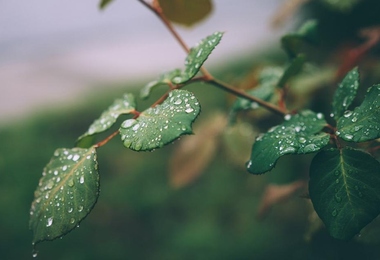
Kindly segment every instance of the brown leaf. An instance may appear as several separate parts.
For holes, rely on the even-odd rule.
[[[170,21],[183,25],[187,26],[191,26],[207,17],[212,11],[212,0],[157,0],[164,14]]]
[[[171,186],[175,188],[181,188],[195,181],[204,171],[204,170],[214,157],[219,141],[219,136],[225,126],[227,121],[225,116],[219,113],[196,127],[194,131],[196,134],[193,136],[188,136],[182,139],[180,143],[176,148],[170,161],[169,176]]]
[[[303,181],[295,181],[295,182],[288,184],[282,185],[278,185],[272,184],[268,185],[261,200],[261,202],[259,206],[258,213],[257,215],[259,219],[262,219],[266,217],[273,206],[278,203],[286,201],[293,195],[298,191],[306,187],[306,183]]]

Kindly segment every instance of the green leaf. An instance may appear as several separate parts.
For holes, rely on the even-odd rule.
[[[340,239],[348,240],[358,233],[365,226],[380,214],[380,163],[367,153],[349,148],[340,150],[334,149],[319,152],[312,161],[310,168],[309,193],[316,212],[325,224],[331,236]]]
[[[223,35],[223,32],[216,32],[211,35],[200,41],[197,46],[193,47],[187,57],[185,63],[185,69],[180,76],[174,77],[172,81],[175,84],[181,84],[185,83],[194,77],[198,72],[203,64],[214,49],[220,42]]]
[[[292,60],[291,64],[287,67],[278,83],[278,87],[281,88],[283,88],[290,79],[298,74],[302,69],[305,62],[305,55],[301,54],[300,53],[297,57]]]
[[[173,141],[182,135],[192,133],[191,125],[200,112],[200,106],[198,101],[193,94],[185,90],[173,90],[165,101],[161,104],[153,108],[149,108],[141,113],[137,119],[129,119],[123,122],[120,129],[120,133],[124,146],[136,151],[144,151],[159,148]]]
[[[269,67],[263,69],[260,73],[258,81],[260,83],[254,89],[247,91],[247,93],[265,101],[269,101],[272,97],[275,91],[275,89],[283,73],[283,69],[279,67]],[[256,109],[260,106],[258,103],[249,101],[248,99],[238,98],[234,103],[232,107],[232,111],[235,111],[251,109]]]
[[[355,108],[354,111],[345,111],[342,117],[338,119],[337,127],[338,131],[336,133],[338,136],[347,141],[356,142],[360,142],[369,141],[380,137],[380,85],[375,85],[369,89],[366,96],[364,100],[360,106]]]
[[[362,1],[363,0],[319,0],[321,1],[329,7],[335,10],[342,12],[347,12],[351,11],[354,7]]]
[[[78,138],[77,143],[81,143],[83,138],[99,133],[103,132],[107,130],[112,127],[117,120],[120,115],[125,114],[129,114],[135,110],[135,102],[133,94],[125,94],[123,98],[115,100],[113,104],[105,111],[101,114],[100,118],[96,119],[91,125],[87,131],[87,132]]]
[[[177,69],[170,71],[161,75],[158,79],[151,82],[146,85],[142,88],[140,92],[140,96],[142,99],[146,99],[149,95],[152,89],[157,87],[161,85],[167,85],[171,84],[173,78],[181,75],[181,70]]]
[[[318,24],[316,20],[309,20],[303,24],[299,30],[295,33],[288,34],[282,37],[281,41],[282,46],[291,58],[296,57],[300,52],[302,48],[305,43],[314,44],[318,43],[317,34]]]
[[[105,9],[105,7],[107,7],[110,3],[114,1],[115,0],[101,0],[99,4],[99,8],[101,9]]]
[[[56,150],[51,160],[46,166],[44,170],[38,186],[35,192],[35,197],[31,207],[30,216],[30,227],[34,232],[33,243],[34,244],[47,240],[53,240],[66,234],[72,230],[87,216],[94,206],[97,200],[99,193],[99,179],[96,152],[95,147],[88,149],[77,148],[69,149],[60,148]]]
[[[317,152],[328,144],[330,136],[326,133],[319,133],[327,123],[324,119],[324,116],[320,113],[317,114],[309,110],[305,110],[295,115],[286,115],[283,123],[272,128],[268,132],[257,137],[255,142],[252,148],[250,161],[247,164],[247,169],[250,173],[257,174],[262,174],[272,169],[280,157],[287,154],[304,154]]]
[[[165,16],[170,20],[179,24],[187,26],[191,26],[207,17],[212,11],[212,0],[158,0],[161,8]]]
[[[334,95],[333,102],[333,109],[332,109],[334,116],[335,119],[338,120],[348,108],[356,97],[358,86],[359,88],[359,75],[358,68],[354,68],[349,72],[347,74],[340,84],[339,85]]]

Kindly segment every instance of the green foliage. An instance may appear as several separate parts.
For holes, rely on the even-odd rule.
[[[128,119],[121,124],[120,133],[124,146],[136,151],[145,151],[160,148],[184,134],[192,134],[191,125],[200,112],[200,104],[193,94],[185,90],[173,90],[162,104],[149,108],[141,113],[137,119]]]
[[[43,171],[43,176],[40,180],[39,185],[35,193],[35,197],[31,207],[30,216],[30,228],[34,231],[33,245],[43,241],[56,239],[66,234],[76,227],[89,213],[92,209],[96,202],[99,194],[99,182],[98,167],[95,148],[87,149],[76,148],[70,149],[57,149],[54,153],[54,155]]]
[[[193,133],[192,126],[201,111],[200,102],[193,93],[182,89],[195,82],[209,83],[238,97],[232,106],[230,115],[235,116],[238,111],[262,107],[282,117],[284,121],[258,136],[253,144],[246,168],[252,174],[262,174],[272,170],[283,155],[296,155],[317,153],[310,166],[309,193],[314,209],[333,238],[349,240],[380,214],[380,163],[365,150],[367,146],[357,143],[370,141],[368,151],[375,154],[379,147],[372,144],[380,137],[380,84],[369,89],[361,105],[350,111],[350,107],[356,97],[360,83],[358,68],[350,70],[338,86],[333,98],[331,120],[325,120],[324,115],[310,110],[306,101],[301,105],[292,91],[293,79],[305,74],[303,70],[306,60],[306,46],[318,43],[317,31],[318,21],[312,20],[307,22],[295,33],[285,35],[281,40],[282,46],[290,59],[287,66],[267,65],[259,74],[253,88],[245,93],[215,78],[202,66],[222,39],[223,33],[217,32],[205,38],[188,51],[184,70],[176,69],[163,74],[140,90],[140,97],[146,99],[154,88],[163,85],[168,87],[168,91],[142,112],[135,110],[136,105],[133,94],[127,94],[113,102],[77,141],[77,148],[56,150],[54,156],[45,168],[32,204],[30,225],[34,233],[33,244],[63,236],[76,227],[87,215],[96,203],[99,192],[99,180],[95,150],[108,142],[119,133],[124,146],[134,151],[150,151],[163,147],[184,135]],[[173,169],[179,169],[186,174],[170,173],[177,187],[185,185],[187,180],[198,178],[217,151],[220,136],[227,138],[235,135],[223,133],[226,124],[225,116],[221,115],[218,120],[210,120],[201,128],[202,134],[196,141],[186,143],[173,162]],[[174,29],[166,19],[190,26],[206,16],[211,11],[211,1],[195,1],[159,0],[152,3],[140,1],[157,15],[173,33]],[[261,205],[263,209],[272,207],[274,203],[286,199],[304,184],[300,181],[267,190]],[[257,131],[258,117],[246,118],[255,120],[254,129],[247,130],[243,141],[238,138],[222,142],[227,146],[240,146],[231,150],[238,153],[239,160],[248,154],[240,154],[251,140],[252,133]],[[94,145],[95,135],[111,129],[121,115],[134,115],[122,122],[119,130]],[[353,8],[360,1],[327,1],[323,1],[342,10]],[[358,60],[352,59],[339,69],[337,74],[342,75]],[[293,99],[292,110],[287,109],[289,95]],[[111,1],[100,1],[100,8],[105,8]],[[234,127],[231,121],[226,131]],[[183,41],[174,33],[183,46]],[[271,127],[266,122],[265,129]]]
[[[358,86],[359,88],[359,73],[357,68],[354,68],[354,69],[350,71],[339,85],[334,95],[332,111],[335,119],[338,120],[348,108],[356,97]]]
[[[282,156],[288,154],[304,154],[317,152],[328,144],[330,137],[327,133],[319,133],[327,124],[324,117],[321,113],[316,114],[311,111],[307,110],[295,115],[286,115],[283,123],[272,128],[266,133],[258,137],[253,145],[250,160],[247,164],[247,170],[254,174],[261,174],[270,170],[274,167],[277,160]]]
[[[367,153],[355,149],[346,148],[342,149],[333,149],[319,152],[314,158],[310,167],[310,173],[309,192],[315,209],[322,220],[333,237],[346,240],[350,239],[361,231],[361,229],[369,223],[380,214],[380,175],[380,163]]]
[[[78,142],[85,138],[105,131],[112,127],[117,120],[119,116],[125,114],[129,114],[134,111],[136,106],[135,101],[133,95],[129,94],[125,94],[122,99],[116,99],[112,105],[106,110],[101,114],[101,116],[92,123],[86,133],[78,138]]]
[[[361,142],[369,141],[380,137],[380,85],[376,85],[369,89],[366,97],[361,105],[352,111],[347,110],[344,114],[338,121],[337,128],[338,128],[337,135],[346,141]]]
[[[172,81],[175,84],[183,84],[187,82],[193,78],[198,72],[203,64],[214,49],[220,42],[220,41],[224,33],[219,32],[215,32],[215,33],[207,37],[200,42],[199,42],[197,46],[192,48],[189,53],[186,59],[185,64],[185,70],[181,72],[181,74],[173,78]]]

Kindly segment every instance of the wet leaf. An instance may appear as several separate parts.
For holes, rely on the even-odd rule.
[[[250,161],[247,164],[247,169],[250,173],[257,174],[262,174],[272,169],[280,157],[287,154],[304,154],[317,152],[328,144],[330,136],[326,133],[319,133],[327,123],[321,113],[317,114],[309,110],[305,110],[295,115],[286,115],[283,123],[272,128],[268,132],[257,137],[255,142],[252,148]]]
[[[313,20],[308,20],[310,21],[305,22],[297,32],[288,34],[282,37],[281,40],[282,47],[283,47],[290,57],[294,58],[295,57],[300,53],[304,44],[315,44],[318,42],[317,37],[317,29],[318,25],[317,21]]]
[[[335,119],[338,120],[348,108],[356,97],[358,86],[359,88],[359,75],[358,68],[354,68],[349,72],[347,74],[339,85],[334,95],[333,102],[333,109],[332,109],[334,116]]]
[[[343,115],[338,121],[337,126],[337,135],[343,139],[347,141],[356,142],[360,142],[369,141],[380,137],[380,85],[376,85],[369,89],[365,98],[361,105],[357,107],[352,111],[346,110]]]
[[[260,203],[258,211],[258,218],[262,219],[266,217],[273,206],[277,204],[288,200],[293,195],[301,189],[306,186],[304,181],[297,181],[287,184],[281,185],[271,184],[266,187],[265,191]]]
[[[181,188],[188,185],[197,180],[214,157],[219,141],[219,136],[224,129],[226,123],[226,119],[224,115],[220,113],[213,115],[195,129],[196,135],[185,138],[187,139],[182,139],[179,145],[175,150],[170,161],[170,183],[173,188]]]
[[[173,90],[165,101],[161,104],[153,108],[149,108],[141,113],[137,119],[129,119],[123,122],[120,129],[120,133],[124,146],[136,151],[145,151],[159,148],[173,141],[182,135],[192,133],[191,125],[200,112],[200,105],[198,101],[191,92],[184,90]]]
[[[211,13],[212,9],[212,0],[158,0],[159,3],[162,9],[164,14],[167,18],[173,22],[183,25],[187,26],[191,26],[200,21],[204,19]]]
[[[220,42],[223,35],[223,32],[216,32],[211,35],[200,41],[197,46],[193,47],[187,57],[185,63],[185,70],[181,74],[181,75],[173,78],[172,81],[175,84],[182,84],[188,81],[194,77],[198,72],[203,64],[214,49]]]
[[[305,55],[301,54],[300,54],[295,58],[294,58],[290,64],[285,70],[281,78],[278,83],[278,86],[279,88],[283,88],[290,79],[299,74],[299,73],[302,69],[305,62]]]
[[[30,227],[33,231],[33,245],[42,241],[55,239],[64,235],[72,230],[87,216],[94,206],[97,200],[99,193],[99,179],[96,152],[95,148],[87,149],[78,148],[68,149],[61,148],[56,150],[51,160],[46,166],[44,170],[38,186],[36,190],[30,213]]]
[[[115,0],[101,0],[99,4],[99,9],[105,9],[110,3],[114,1]]]
[[[331,236],[340,239],[347,240],[359,233],[361,229],[369,223],[380,214],[380,192],[378,188],[380,185],[380,163],[367,153],[349,148],[340,150],[334,149],[319,152],[312,161],[310,168],[310,174],[309,191],[312,202],[316,211],[326,226]]]
[[[182,75],[181,74],[181,70],[177,69],[170,71],[161,75],[158,79],[149,83],[142,88],[140,92],[140,96],[142,99],[146,99],[149,95],[153,88],[155,88],[161,85],[170,85],[174,77]]]
[[[77,143],[79,143],[86,137],[103,132],[107,130],[112,127],[120,115],[125,114],[129,114],[135,110],[135,102],[134,98],[132,94],[125,94],[123,98],[115,100],[113,104],[105,111],[101,114],[100,118],[96,119],[90,126],[86,133],[78,138]]]

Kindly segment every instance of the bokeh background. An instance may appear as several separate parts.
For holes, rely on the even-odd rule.
[[[112,101],[127,91],[138,94],[140,88],[163,72],[182,66],[185,54],[158,19],[137,1],[116,1],[103,11],[99,11],[96,1],[85,0],[74,3],[47,1],[4,0],[0,4],[0,227],[0,259],[32,259],[32,233],[28,228],[30,204],[43,169],[57,147],[73,147],[74,142]],[[279,162],[275,170],[264,176],[250,176],[244,168],[245,157],[221,147],[197,180],[178,190],[170,182],[170,165],[179,145],[191,135],[152,153],[138,153],[127,150],[115,139],[98,151],[101,179],[101,192],[97,205],[79,227],[63,238],[52,242],[44,242],[38,246],[38,259],[283,259],[379,259],[378,239],[380,233],[373,232],[348,243],[331,239],[320,225],[304,190],[275,207],[263,218],[258,218],[258,209],[268,183],[283,184],[299,179],[306,181],[310,157],[287,157]],[[177,27],[180,33],[190,46],[215,31],[225,31],[225,36],[206,64],[212,73],[225,80],[234,83],[242,81],[256,63],[283,62],[287,58],[280,48],[279,37],[294,28],[302,19],[302,12],[294,13],[274,29],[270,23],[285,1],[217,0],[209,18],[191,28]],[[232,99],[223,92],[194,83],[189,88],[199,99],[202,106],[202,114],[196,126],[208,121],[217,113],[226,113]],[[232,146],[243,151],[251,141],[237,139]],[[148,101],[139,101],[139,108],[147,107],[160,95],[158,90]],[[245,131],[245,127],[239,134],[253,140],[255,132]]]

